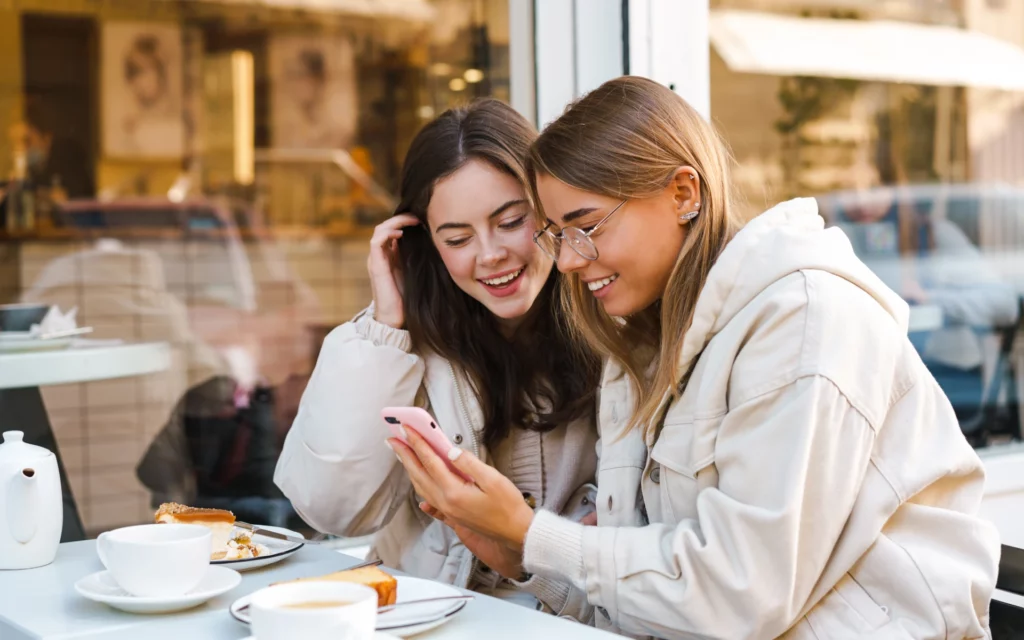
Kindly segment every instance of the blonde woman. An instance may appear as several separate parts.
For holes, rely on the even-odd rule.
[[[988,606],[996,576],[1000,542],[994,528],[976,516],[984,479],[981,463],[961,434],[951,407],[906,338],[908,307],[857,259],[841,230],[824,230],[813,199],[782,203],[743,226],[730,203],[727,152],[712,128],[673,92],[638,77],[612,80],[574,104],[544,131],[531,150],[531,181],[546,221],[536,240],[567,276],[566,298],[580,337],[608,357],[600,392],[597,527],[589,527],[523,504],[513,486],[466,451],[451,456],[476,484],[460,483],[420,441],[399,450],[427,513],[501,541],[512,556],[520,555],[524,572],[571,582],[587,592],[599,626],[629,634],[665,638],[979,638],[988,636]]]

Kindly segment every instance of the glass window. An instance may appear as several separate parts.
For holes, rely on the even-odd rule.
[[[410,0],[364,3],[263,2],[38,0],[0,6],[0,41],[6,44],[0,67],[0,303],[39,302],[77,312],[77,325],[94,329],[87,339],[167,343],[173,364],[160,373],[39,388],[47,411],[29,424],[0,424],[0,428],[24,430],[37,441],[52,429],[85,535],[153,519],[155,507],[166,501],[231,509],[241,521],[307,529],[271,480],[277,456],[326,333],[365,307],[371,299],[365,264],[371,228],[394,211],[401,161],[417,129],[444,110],[482,95],[510,99],[508,0]]]
[[[910,304],[910,340],[951,400],[965,434],[977,446],[1022,438],[1020,399],[1024,393],[1024,340],[1019,339],[1024,269],[1024,82],[1003,71],[989,79],[945,63],[936,46],[979,68],[998,68],[1024,55],[1024,5],[1019,3],[925,0],[880,3],[863,1],[711,0],[711,76],[712,114],[739,162],[735,178],[748,217],[779,201],[796,196],[815,195],[826,223],[842,228],[865,263]],[[1001,46],[973,47],[987,38]]]

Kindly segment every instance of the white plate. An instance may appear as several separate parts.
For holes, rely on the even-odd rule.
[[[419,634],[444,624],[465,607],[468,600],[426,603],[400,607],[378,616],[377,629],[403,638]],[[397,576],[397,603],[430,598],[462,595],[463,592],[449,585],[423,579],[403,576]],[[247,624],[251,623],[248,611],[240,611],[249,605],[251,596],[245,596],[233,602],[229,609],[230,615],[240,622]]]
[[[131,595],[119,587],[108,571],[104,570],[85,577],[76,582],[75,588],[78,593],[89,600],[103,603],[120,610],[132,613],[166,613],[180,611],[197,606],[236,587],[241,581],[241,575],[232,569],[211,566],[198,586],[185,595],[172,597],[139,597]]]
[[[378,632],[374,634],[374,640],[397,640],[397,637],[386,633],[382,633],[378,631]],[[241,640],[257,640],[256,636],[250,636]]]
[[[42,339],[29,332],[0,332],[0,353],[11,353],[63,349],[71,345],[75,341],[73,337]]]
[[[268,553],[261,557],[235,560],[221,560],[211,561],[211,565],[230,567],[237,571],[245,571],[262,567],[279,562],[302,548],[305,544],[281,540],[257,535],[253,537],[253,541],[267,547]],[[256,525],[261,528],[298,537],[304,538],[303,534],[283,528],[261,525]]]

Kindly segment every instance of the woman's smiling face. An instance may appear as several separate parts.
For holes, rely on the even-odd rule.
[[[449,274],[460,289],[483,305],[508,326],[514,326],[532,307],[547,280],[553,263],[533,242],[536,222],[523,185],[516,178],[484,161],[473,159],[435,185],[427,210],[427,221],[433,241]]]
[[[584,258],[562,242],[557,266],[560,271],[580,277],[610,316],[625,317],[643,310],[662,297],[686,237],[686,226],[680,223],[680,213],[691,210],[699,197],[699,186],[689,173],[679,172],[663,191],[652,197],[623,200],[577,189],[549,175],[537,175],[537,191],[553,232],[557,234],[561,227],[574,226],[586,232],[591,230],[618,205],[623,205],[591,235],[590,239],[599,252],[595,261]]]

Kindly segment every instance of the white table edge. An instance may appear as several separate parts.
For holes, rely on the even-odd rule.
[[[297,553],[277,564],[242,574],[244,582],[235,589],[194,610],[163,616],[125,614],[95,603],[89,603],[73,591],[73,582],[103,567],[95,556],[95,540],[63,544],[55,563],[38,569],[10,572],[0,571],[0,590],[12,584],[28,585],[19,604],[17,592],[0,601],[0,638],[8,631],[25,640],[66,640],[82,638],[169,640],[196,637],[235,640],[247,637],[249,630],[232,618],[227,610],[232,601],[267,584],[285,579],[325,573],[359,563],[360,559],[313,545],[307,545]],[[523,637],[557,637],[563,640],[596,640],[616,637],[591,626],[566,620],[477,593],[476,598],[447,623],[421,637],[436,640],[474,640],[486,636],[499,640],[518,640]],[[33,624],[32,617],[47,616],[43,624]],[[81,609],[70,618],[67,612],[72,609]],[[64,619],[64,623],[54,622],[54,617]]]
[[[144,342],[95,347],[85,346],[50,351],[0,354],[0,389],[24,388],[120,378],[155,373],[169,369],[171,365],[171,352],[169,342]]]

